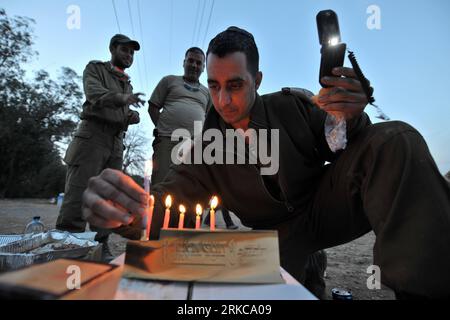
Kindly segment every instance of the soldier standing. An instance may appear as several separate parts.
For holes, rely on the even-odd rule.
[[[123,141],[124,135],[129,125],[140,123],[139,115],[137,111],[130,110],[129,105],[139,107],[145,102],[138,97],[143,93],[134,93],[130,81],[130,77],[125,73],[125,69],[131,67],[134,57],[134,52],[140,49],[139,43],[122,34],[116,34],[110,41],[111,60],[106,62],[98,61],[89,62],[83,74],[83,83],[86,99],[80,117],[81,121],[72,141],[67,150],[64,160],[68,166],[65,188],[65,197],[56,224],[57,229],[72,232],[85,232],[86,222],[82,217],[82,194],[86,187],[90,178],[97,175],[105,168],[111,168],[122,171],[123,153],[124,148]],[[111,260],[113,257],[109,250],[107,243],[110,232],[105,229],[90,227],[97,232],[96,240],[103,244],[103,260]]]

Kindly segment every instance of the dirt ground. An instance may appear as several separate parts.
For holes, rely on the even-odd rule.
[[[326,272],[327,294],[329,299],[331,299],[331,289],[337,287],[345,288],[352,291],[354,300],[387,300],[395,298],[393,293],[390,289],[383,287],[378,290],[369,290],[366,285],[369,274],[366,273],[367,268],[372,264],[372,248],[375,238],[374,233],[370,233],[347,244],[327,249],[328,261],[328,267]],[[18,200],[0,200],[0,234],[18,234],[22,233],[27,223],[31,220],[33,216],[40,216],[47,229],[54,228],[58,213],[58,207],[54,204],[50,204],[48,200],[24,199]],[[125,249],[126,239],[114,234],[110,239],[110,247],[115,255],[121,254]]]

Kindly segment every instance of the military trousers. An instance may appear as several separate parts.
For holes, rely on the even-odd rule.
[[[361,266],[363,273],[369,268],[375,274],[367,274],[377,279],[400,295],[406,293],[413,296],[435,298],[450,297],[450,190],[448,182],[439,171],[422,136],[408,124],[400,122],[387,122],[369,126],[350,142],[345,151],[332,163],[326,167],[315,191],[309,206],[302,214],[279,226],[281,265],[298,279],[302,280],[306,260],[309,254],[318,250],[336,246],[353,240],[372,230],[377,237],[373,249],[373,266]]]
[[[118,170],[122,170],[123,154],[123,131],[106,124],[83,120],[67,150],[64,160],[68,166],[66,178],[64,199],[61,208],[56,224],[56,229],[72,232],[84,232],[86,227],[86,222],[82,217],[82,195],[87,186],[89,179],[101,173],[103,169],[110,168]],[[104,229],[90,226],[90,229],[97,232],[96,240],[102,242],[106,241],[111,231]]]

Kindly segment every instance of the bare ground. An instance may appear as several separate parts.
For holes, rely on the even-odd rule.
[[[331,289],[337,287],[341,287],[352,291],[354,300],[387,300],[395,298],[393,293],[390,289],[383,287],[378,290],[369,290],[366,285],[369,274],[366,273],[367,268],[372,264],[372,248],[375,238],[374,233],[370,233],[358,239],[343,245],[327,249],[328,261],[328,267],[326,272],[327,294],[329,299],[331,299]],[[50,204],[48,200],[24,199],[18,200],[0,200],[0,234],[18,234],[22,233],[25,226],[31,220],[33,216],[40,216],[42,221],[48,229],[54,228],[58,213],[58,209],[56,205]],[[115,255],[121,254],[125,249],[126,239],[114,234],[110,239],[110,247]]]

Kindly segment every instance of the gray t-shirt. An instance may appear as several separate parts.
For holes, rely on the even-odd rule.
[[[200,84],[198,87],[185,83],[182,76],[169,75],[161,79],[161,80],[151,95],[150,102],[162,108],[162,110],[157,125],[158,135],[163,136],[170,137],[172,133],[175,129],[182,128],[189,130],[192,137],[194,133],[194,121],[199,121],[204,122],[206,112],[211,105],[211,101],[208,89],[204,86]]]

